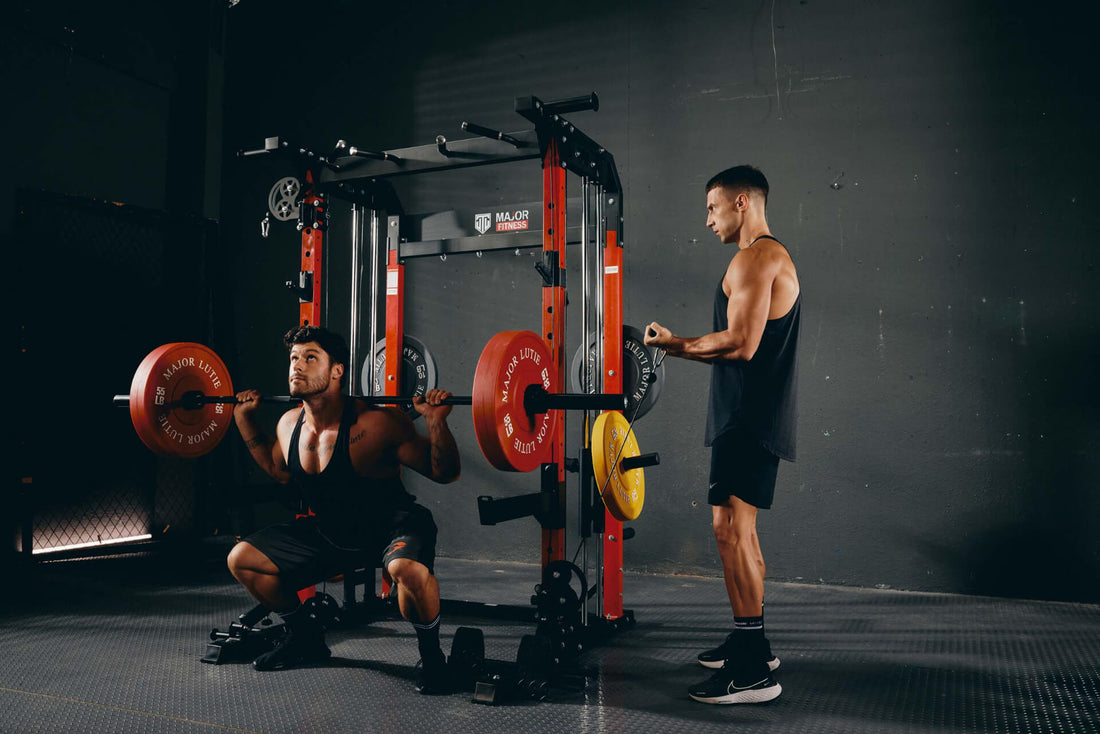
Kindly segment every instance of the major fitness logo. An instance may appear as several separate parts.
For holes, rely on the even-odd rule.
[[[505,232],[525,230],[530,229],[530,210],[524,209],[520,210],[480,213],[475,215],[474,224],[475,228],[479,234],[485,234],[491,227],[496,232]]]
[[[492,213],[480,213],[475,215],[475,228],[479,234],[485,234],[491,226],[492,222]]]

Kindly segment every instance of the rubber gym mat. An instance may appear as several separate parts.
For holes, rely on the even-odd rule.
[[[709,674],[693,660],[698,651],[720,643],[731,620],[721,579],[628,573],[624,589],[638,623],[579,656],[593,676],[584,692],[552,689],[547,701],[518,700],[498,706],[473,705],[470,693],[420,697],[413,689],[416,643],[411,626],[398,618],[332,630],[327,636],[334,658],[316,667],[260,674],[245,663],[201,664],[210,628],[225,627],[252,604],[228,575],[221,558],[198,564],[167,564],[151,556],[42,564],[32,569],[0,612],[0,732],[360,732],[364,731],[533,732],[891,732],[1092,732],[1100,730],[1100,606],[768,582],[766,613],[768,636],[782,663],[776,675],[784,690],[776,701],[760,706],[709,706],[688,699],[685,688]],[[529,604],[538,566],[442,558],[437,569],[444,598],[515,605]],[[513,660],[522,636],[533,631],[533,623],[453,615],[442,620],[442,641],[446,653],[457,626],[476,626],[484,631],[487,657]],[[340,601],[343,591],[327,589]]]

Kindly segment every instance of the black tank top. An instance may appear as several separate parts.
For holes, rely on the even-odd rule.
[[[705,444],[710,447],[718,437],[731,430],[741,429],[757,439],[761,446],[777,457],[793,462],[796,456],[797,400],[797,356],[799,336],[801,292],[786,315],[767,321],[758,349],[751,360],[716,361],[712,363],[710,391]],[[727,315],[728,300],[720,280],[715,294],[714,311],[714,332],[724,331],[728,328]]]
[[[332,456],[323,470],[316,474],[306,473],[300,464],[299,443],[305,413],[303,409],[291,437],[287,462],[289,474],[300,490],[303,498],[315,516],[319,527],[335,544],[358,547],[355,541],[385,528],[391,521],[395,513],[410,508],[416,499],[404,487],[399,477],[381,479],[367,478],[358,474],[352,464],[349,445],[350,428],[357,420],[357,407],[354,400],[345,398],[341,423]]]

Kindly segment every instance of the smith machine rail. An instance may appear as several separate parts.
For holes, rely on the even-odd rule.
[[[239,154],[289,153],[306,169],[297,226],[302,233],[302,267],[298,283],[287,284],[300,298],[302,324],[321,324],[322,245],[328,225],[327,196],[352,202],[351,361],[359,364],[360,301],[368,301],[369,347],[376,345],[380,247],[385,241],[385,374],[373,375],[374,359],[367,359],[359,392],[373,393],[380,382],[385,395],[400,395],[404,343],[404,266],[406,259],[505,249],[543,248],[536,267],[542,279],[542,337],[552,357],[556,382],[564,383],[569,367],[566,360],[566,245],[580,243],[582,279],[582,345],[595,343],[594,360],[583,360],[582,392],[623,392],[623,322],[622,303],[623,217],[622,188],[613,156],[563,116],[567,113],[598,109],[598,97],[594,94],[546,103],[533,96],[515,98],[515,111],[531,123],[534,129],[505,133],[464,121],[461,128],[477,137],[451,141],[440,135],[433,144],[381,152],[367,151],[340,141],[327,157],[270,137],[263,149]],[[632,611],[623,608],[623,524],[605,509],[593,478],[589,430],[595,415],[583,412],[581,457],[570,459],[565,454],[566,419],[559,420],[548,460],[540,465],[540,492],[506,499],[478,498],[481,522],[488,525],[533,515],[542,527],[541,559],[544,579],[532,601],[540,611],[533,616],[532,608],[443,600],[449,610],[545,621],[539,597],[558,596],[579,581],[577,626],[569,639],[554,641],[574,653],[635,622]],[[541,232],[533,210],[518,206],[487,207],[441,227],[432,216],[405,214],[390,182],[393,178],[540,159],[542,173]],[[566,471],[578,474],[578,526],[583,573],[566,559]],[[567,238],[567,171],[581,178],[581,223],[576,241]],[[369,237],[368,299],[360,295],[359,275],[366,233]],[[597,535],[594,587],[587,586],[588,542]],[[553,384],[550,392],[562,392],[566,384]],[[593,596],[596,609],[588,610]]]

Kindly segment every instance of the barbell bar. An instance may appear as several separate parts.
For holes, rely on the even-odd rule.
[[[532,414],[546,413],[550,410],[622,410],[626,404],[627,395],[615,393],[594,394],[549,393],[539,385],[526,385],[523,403],[525,411]],[[236,405],[247,402],[230,395],[206,395],[200,391],[194,390],[185,393],[167,407],[178,407],[184,410],[198,410],[203,406],[221,404]],[[353,399],[372,405],[412,405],[416,396],[353,395]],[[286,395],[262,395],[258,402],[265,403],[295,404],[303,402],[301,398]],[[440,401],[441,405],[473,405],[473,396],[451,396]],[[113,402],[116,407],[129,407],[131,397],[127,394],[114,395]]]
[[[547,347],[538,335],[529,331],[500,332],[488,341],[477,364],[472,396],[452,396],[443,402],[454,405],[471,405],[476,436],[483,453],[494,467],[508,471],[531,471],[549,459],[551,442],[556,428],[558,410],[623,410],[628,397],[621,394],[574,394],[550,392],[561,384]],[[215,352],[201,344],[185,342],[162,345],[146,356],[135,373],[129,395],[114,395],[114,405],[128,408],[136,431],[147,447],[161,455],[193,458],[209,452],[228,432],[233,407],[237,402],[227,368]],[[361,401],[381,405],[411,404],[412,396],[354,396]],[[294,403],[301,401],[293,396],[265,396],[261,402]]]

